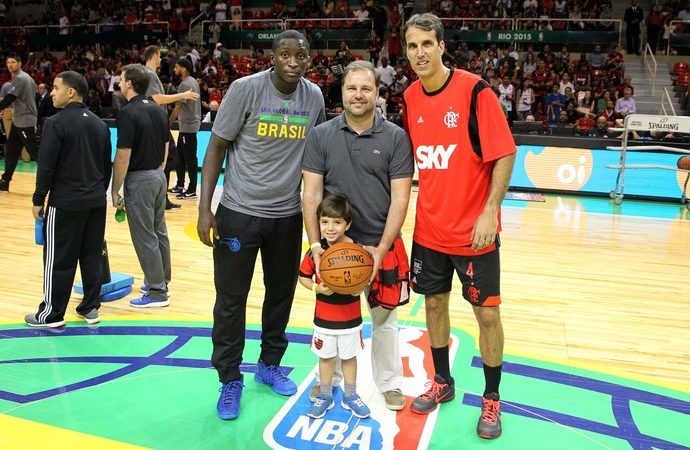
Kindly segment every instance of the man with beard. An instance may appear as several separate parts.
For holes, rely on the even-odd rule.
[[[305,225],[311,245],[314,262],[318,269],[322,253],[319,226],[316,214],[317,207],[326,195],[341,193],[348,197],[353,206],[352,225],[346,234],[356,242],[363,245],[373,254],[374,264],[372,290],[366,289],[372,320],[372,371],[375,383],[383,395],[387,409],[402,410],[406,403],[401,391],[403,374],[398,346],[396,306],[405,302],[408,294],[406,285],[399,289],[400,300],[388,305],[372,294],[382,262],[389,252],[393,252],[392,259],[400,255],[401,263],[407,265],[407,259],[400,233],[406,215],[414,169],[409,139],[402,129],[382,118],[375,110],[379,77],[373,64],[358,60],[345,67],[342,89],[344,112],[339,116],[315,128],[308,136],[303,164],[304,174],[304,209]],[[309,394],[311,398],[321,395],[331,396],[331,386],[316,385]],[[335,378],[343,379],[337,370]]]
[[[179,121],[179,134],[177,143],[178,155],[176,188],[180,191],[175,198],[182,199],[196,199],[197,195],[196,191],[198,170],[197,147],[197,133],[200,127],[201,119],[201,98],[177,101],[170,117],[170,122]],[[179,58],[175,66],[175,73],[181,80],[178,89],[178,93],[190,91],[200,94],[199,84],[191,74],[192,65],[188,58]],[[188,189],[184,189],[185,171],[189,177]]]

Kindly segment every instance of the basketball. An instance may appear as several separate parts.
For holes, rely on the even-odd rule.
[[[683,156],[678,159],[677,163],[677,167],[680,169],[685,170],[690,170],[690,156]]]
[[[337,243],[327,249],[322,255],[320,263],[320,272],[323,283],[333,291],[340,294],[359,294],[369,282],[373,268],[373,260],[367,251],[361,246],[354,243]]]

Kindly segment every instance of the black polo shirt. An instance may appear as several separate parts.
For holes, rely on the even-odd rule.
[[[131,154],[128,172],[157,169],[162,165],[165,154],[165,143],[169,141],[168,120],[166,112],[154,102],[142,95],[138,95],[130,100],[120,111],[117,118],[117,127],[118,133],[117,148],[131,148]]]

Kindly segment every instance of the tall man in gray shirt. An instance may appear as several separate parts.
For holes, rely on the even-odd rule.
[[[222,102],[214,123],[202,170],[202,186],[199,204],[198,235],[203,243],[213,247],[216,296],[214,314],[212,362],[223,385],[217,405],[217,415],[224,420],[238,417],[243,380],[240,370],[245,339],[246,306],[257,254],[261,252],[265,290],[262,312],[261,354],[256,368],[255,381],[270,385],[277,394],[290,395],[296,392],[296,385],[281,372],[279,365],[288,343],[285,333],[295,290],[301,251],[302,223],[300,191],[302,159],[307,132],[325,120],[324,100],[318,87],[302,78],[309,63],[309,44],[301,33],[288,29],[280,34],[273,41],[272,60],[274,68],[234,81]],[[224,158],[226,167],[222,197],[215,216],[211,210],[211,201]]]
[[[178,154],[176,187],[179,191],[175,197],[179,199],[193,199],[197,197],[196,193],[198,169],[197,146],[197,133],[200,127],[201,119],[201,98],[194,100],[181,100],[176,102],[175,107],[170,117],[170,122],[179,121],[179,134],[177,144]],[[188,58],[179,58],[175,66],[175,73],[181,80],[178,89],[178,93],[190,91],[200,93],[199,85],[194,77],[190,76],[192,69],[192,65]],[[184,190],[185,171],[189,174],[189,186]]]
[[[324,195],[341,193],[347,196],[353,205],[352,225],[347,233],[350,238],[368,248],[374,259],[374,275],[378,277],[378,269],[388,251],[405,253],[400,234],[407,210],[414,167],[409,138],[403,129],[383,119],[375,109],[378,94],[379,74],[371,63],[357,60],[345,68],[342,88],[344,112],[339,116],[315,128],[307,138],[304,160],[304,220],[317,269],[324,249],[320,245],[320,233],[316,210]],[[401,390],[403,374],[398,342],[396,309],[387,309],[367,290],[372,321],[372,371],[375,383],[384,396],[386,406],[392,410],[402,410],[406,403]],[[330,387],[312,388],[310,395],[331,395]],[[406,284],[401,286],[401,301],[410,293]]]
[[[0,112],[11,105],[14,111],[12,121],[13,125],[9,134],[6,149],[5,172],[0,179],[0,191],[9,191],[9,186],[16,168],[22,147],[26,147],[32,159],[37,160],[37,151],[38,147],[35,132],[37,121],[36,95],[37,89],[35,82],[29,75],[22,70],[22,61],[20,56],[9,56],[6,61],[7,67],[12,76],[11,87],[0,103]]]

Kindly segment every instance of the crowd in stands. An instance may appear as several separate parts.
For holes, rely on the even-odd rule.
[[[613,23],[588,21],[593,19],[608,20],[614,19],[612,12],[612,5],[610,0],[539,0],[480,0],[476,1],[464,0],[430,0],[429,5],[430,10],[436,13],[439,17],[446,18],[447,25],[451,25],[453,21],[449,18],[474,19],[488,18],[495,19],[527,19],[519,28],[525,30],[534,29],[544,31],[581,30],[608,30],[613,28]],[[463,22],[463,26],[469,29],[510,29],[511,22],[478,21],[480,22]]]
[[[199,14],[201,8],[209,4],[192,0],[150,0],[145,2],[126,0],[113,0],[106,2],[94,0],[52,0],[46,5],[45,12],[42,17],[35,17],[30,14],[21,18],[12,19],[7,13],[2,20],[2,26],[49,25],[59,25],[66,35],[68,26],[73,25],[96,24],[122,24],[158,21],[171,21],[171,27],[173,22],[181,21],[186,31],[186,24]]]
[[[159,74],[167,93],[175,93],[174,61],[180,57],[189,57],[200,85],[204,116],[212,119],[229,85],[235,79],[269,68],[270,56],[262,49],[251,46],[249,52],[227,49],[220,41],[220,30],[232,28],[232,19],[260,16],[269,19],[293,18],[303,20],[304,26],[313,19],[346,18],[342,26],[373,28],[369,48],[363,52],[352,51],[344,40],[334,52],[314,51],[313,60],[306,77],[321,88],[329,111],[338,112],[342,110],[340,77],[345,66],[355,59],[369,59],[377,65],[381,80],[379,109],[392,120],[398,122],[403,92],[417,77],[404,55],[399,28],[401,17],[411,11],[409,2],[392,1],[383,6],[368,0],[353,8],[344,0],[297,0],[294,9],[287,8],[283,0],[276,1],[269,11],[243,10],[241,0],[198,2],[187,0],[166,0],[149,2],[116,0],[106,3],[94,1],[54,1],[41,21],[48,23],[79,23],[169,20],[176,18],[186,23],[200,13],[212,22],[204,37],[204,45],[195,47],[178,44],[181,40],[166,42],[147,42],[165,48]],[[593,133],[605,122],[608,128],[620,125],[624,116],[635,111],[634,90],[631,79],[623,73],[623,50],[617,46],[605,50],[599,45],[589,54],[571,54],[566,46],[554,49],[548,44],[536,48],[529,46],[520,53],[511,45],[490,44],[487,48],[471,48],[455,35],[447,40],[443,60],[447,66],[465,69],[484,78],[495,91],[510,121],[536,121],[552,127],[572,127],[574,132]],[[89,108],[105,117],[112,117],[123,101],[119,91],[119,72],[124,65],[141,61],[142,45],[118,48],[107,45],[68,48],[65,52],[30,52],[21,36],[15,36],[12,49],[24,57],[23,69],[33,77],[37,84],[44,83],[49,87],[58,72],[69,69],[83,73],[89,84]],[[431,0],[430,7],[443,17],[488,17],[505,18],[520,17],[542,19],[606,17],[611,1],[575,0],[478,0]],[[686,11],[690,20],[690,6],[672,2],[670,11]],[[0,72],[0,86],[10,80],[9,73],[4,67]],[[557,30],[556,22],[551,20],[548,25]]]
[[[591,54],[571,55],[565,46],[554,52],[548,43],[538,50],[530,47],[520,55],[511,45],[501,48],[494,44],[485,50],[470,50],[467,44],[451,37],[446,43],[447,50],[443,57],[446,66],[462,68],[481,76],[492,86],[511,121],[533,119],[552,126],[569,125],[586,130],[594,128],[598,117],[604,117],[609,127],[615,126],[628,113],[635,112],[634,91],[630,78],[623,75],[623,52],[617,45],[605,53],[598,45]],[[127,64],[141,61],[143,47],[117,48],[105,45],[100,47],[74,47],[58,56],[49,52],[31,53],[24,59],[23,70],[32,76],[37,84],[44,83],[49,87],[56,74],[68,69],[84,74],[89,84],[89,108],[106,118],[113,115],[123,102],[118,87],[120,69]],[[181,56],[190,59],[201,88],[203,113],[213,115],[230,83],[236,79],[269,68],[271,58],[263,49],[252,46],[249,52],[241,55],[217,43],[213,48],[157,44],[165,48],[159,74],[167,93],[174,93],[177,84],[173,69],[175,60]],[[381,58],[378,50],[362,55],[350,50],[346,42],[342,41],[338,49],[331,55],[324,54],[323,50],[315,50],[306,78],[321,87],[329,111],[336,112],[343,110],[340,79],[344,67],[356,59],[370,58],[377,63],[380,77],[380,111],[397,122],[403,91],[417,78],[408,61],[398,53],[389,51]],[[0,85],[9,82],[11,76],[3,67],[0,71]]]

